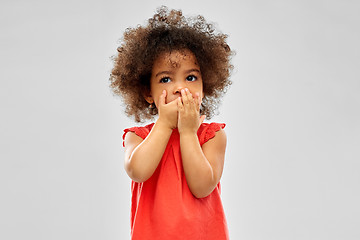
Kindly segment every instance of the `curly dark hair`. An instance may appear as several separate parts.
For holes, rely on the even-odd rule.
[[[121,40],[121,44],[118,48],[118,54],[113,56],[114,67],[110,75],[110,87],[115,94],[122,96],[126,105],[126,112],[128,116],[134,115],[136,122],[140,122],[146,119],[150,119],[157,114],[157,109],[150,109],[148,103],[144,98],[144,92],[150,91],[150,80],[153,63],[160,54],[171,51],[188,49],[194,54],[199,64],[203,81],[203,90],[204,96],[200,112],[209,119],[214,115],[220,102],[221,97],[232,83],[229,79],[233,66],[230,62],[230,58],[234,53],[226,43],[227,35],[215,31],[213,24],[207,23],[203,16],[199,15],[195,17],[183,17],[181,10],[173,10],[169,11],[167,7],[161,6],[157,11],[153,17],[148,20],[148,24],[144,26],[139,25],[135,28],[127,28]]]

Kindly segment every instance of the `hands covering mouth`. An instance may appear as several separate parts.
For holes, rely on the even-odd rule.
[[[198,92],[195,93],[195,96],[186,88],[181,89],[181,96],[165,104],[166,94],[167,96],[166,90],[163,90],[162,94],[160,95],[158,108],[159,112],[159,120],[160,118],[172,129],[178,127],[179,133],[185,133],[187,132],[196,133],[199,127],[204,120],[206,116],[204,115],[200,116],[200,111],[201,99]]]

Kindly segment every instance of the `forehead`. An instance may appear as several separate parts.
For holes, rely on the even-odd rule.
[[[191,51],[187,50],[177,50],[169,52],[165,52],[159,55],[154,62],[153,67],[154,68],[165,68],[163,67],[170,68],[178,68],[182,66],[190,66],[188,65],[194,66],[198,66],[198,64],[197,60],[195,56]]]

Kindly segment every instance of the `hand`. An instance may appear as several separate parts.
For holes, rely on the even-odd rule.
[[[175,129],[177,127],[178,117],[177,103],[177,99],[174,100],[166,104],[165,100],[167,95],[166,90],[163,90],[163,93],[160,95],[159,100],[158,113],[159,111],[159,117],[158,121],[162,123],[167,127],[171,129]]]
[[[199,127],[204,120],[205,119],[205,115],[199,116],[201,100],[199,94],[200,93],[195,93],[195,97],[193,97],[189,90],[186,88],[181,90],[181,98],[178,99],[178,129],[180,134],[183,133],[194,133],[196,134]]]

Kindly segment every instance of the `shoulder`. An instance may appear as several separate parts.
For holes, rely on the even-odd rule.
[[[226,147],[227,137],[225,132],[221,127],[220,129],[212,133],[210,137],[204,138],[207,140],[202,144],[202,148],[211,148],[219,150],[220,149],[225,149]]]
[[[155,123],[152,123],[147,125],[139,127],[134,127],[126,128],[122,131],[124,132],[122,137],[123,141],[123,145],[124,147],[130,143],[134,142],[140,142],[147,137],[147,136],[151,130],[154,124]]]
[[[200,143],[200,145],[202,145],[206,143],[211,139],[215,138],[218,140],[226,141],[226,134],[224,130],[223,129],[225,128],[226,124],[224,123],[217,123],[213,122],[211,123],[202,123],[198,131],[198,135]]]
[[[205,156],[209,162],[213,170],[214,176],[214,183],[218,184],[222,175],[225,157],[226,148],[227,142],[227,138],[224,130],[225,124],[214,124],[210,127],[208,129],[209,134],[205,134],[208,138],[206,142],[203,143],[202,148],[203,152]]]

